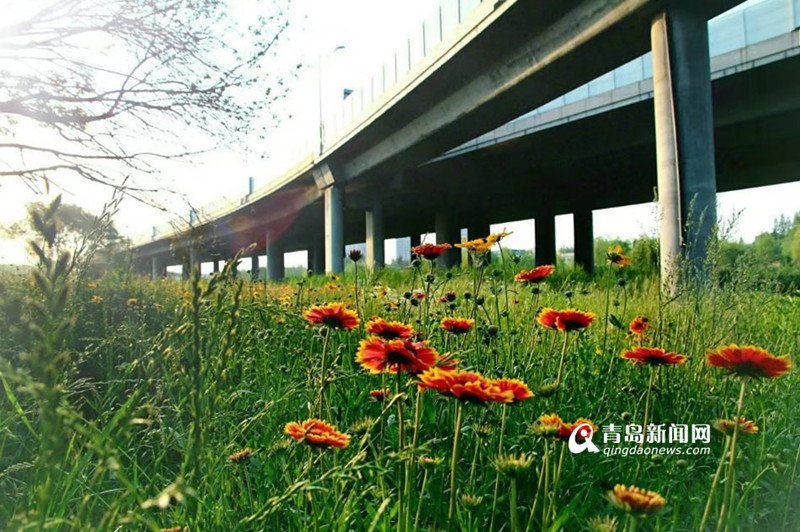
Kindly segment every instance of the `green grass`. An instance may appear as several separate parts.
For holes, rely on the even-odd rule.
[[[31,355],[37,342],[51,342],[53,331],[31,336],[39,307],[50,297],[25,276],[6,274],[0,279],[0,330],[12,332],[0,340],[0,522],[9,529],[136,530],[186,526],[191,530],[396,530],[402,499],[411,529],[419,508],[419,530],[447,529],[452,443],[457,401],[429,390],[422,393],[417,449],[410,450],[417,392],[411,377],[400,380],[402,395],[386,406],[370,398],[369,390],[395,386],[394,376],[371,375],[354,361],[363,330],[333,331],[329,336],[326,420],[352,436],[349,446],[341,450],[315,449],[286,438],[284,424],[312,417],[318,393],[324,336],[303,319],[302,310],[316,303],[340,301],[355,309],[352,273],[342,279],[314,278],[267,285],[234,279],[228,270],[212,281],[150,281],[114,271],[97,280],[69,278],[70,296],[60,315],[74,319],[61,341],[41,352],[57,354],[54,372],[57,403],[47,402]],[[561,388],[551,397],[540,396],[508,407],[502,453],[532,455],[531,468],[515,482],[500,476],[497,491],[495,463],[500,443],[503,406],[464,404],[456,471],[456,494],[483,497],[475,506],[458,503],[454,529],[489,531],[495,506],[494,530],[511,530],[509,499],[514,492],[521,529],[525,529],[538,490],[540,496],[530,530],[541,530],[544,504],[554,511],[547,520],[551,530],[588,530],[590,519],[616,513],[606,494],[616,484],[633,484],[659,493],[668,501],[661,513],[637,522],[640,530],[697,530],[720,457],[724,438],[712,429],[710,455],[648,457],[564,453],[558,489],[537,487],[544,461],[545,442],[530,430],[538,416],[555,412],[568,422],[584,416],[599,426],[642,423],[650,372],[618,358],[634,341],[613,325],[604,326],[607,291],[610,313],[625,327],[637,314],[649,317],[652,326],[645,344],[688,355],[685,365],[661,368],[653,384],[650,418],[654,423],[708,424],[735,416],[739,382],[705,363],[705,350],[731,343],[760,345],[775,354],[800,353],[800,299],[758,289],[743,279],[718,287],[709,282],[668,299],[660,295],[658,279],[606,268],[593,278],[559,270],[544,283],[538,296],[512,280],[521,265],[494,260],[477,288],[478,270],[433,271],[430,283],[428,266],[358,275],[363,317],[379,316],[412,324],[441,353],[452,352],[464,368],[524,380],[534,391],[555,379],[563,334],[533,327],[537,306],[593,311],[598,317],[585,332],[570,334]],[[781,378],[749,382],[742,414],[760,427],[758,435],[738,438],[734,503],[730,509],[729,530],[795,530],[800,498],[798,460],[800,445],[797,371]],[[443,316],[469,316],[475,311],[477,327],[461,340],[437,327]],[[724,467],[707,528],[714,531],[728,471]],[[398,450],[398,401],[404,406],[406,447]],[[549,441],[548,474],[552,476],[563,445]],[[403,295],[414,289],[428,290],[428,299],[416,307]],[[228,456],[247,447],[253,451],[250,460],[234,464]],[[421,455],[443,459],[429,469],[416,465]],[[438,301],[449,290],[457,295],[452,305]],[[619,513],[619,531],[635,524]],[[366,432],[355,424],[366,417],[373,421]],[[407,493],[400,493],[402,477],[409,479]],[[593,439],[603,449],[600,432]]]

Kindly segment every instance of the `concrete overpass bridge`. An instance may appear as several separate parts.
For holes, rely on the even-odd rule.
[[[263,189],[253,192],[239,202],[134,247],[139,266],[161,276],[168,264],[218,261],[255,242],[254,258],[266,252],[269,279],[283,277],[283,253],[307,249],[314,271],[342,271],[345,244],[367,241],[368,263],[377,268],[383,265],[383,240],[434,231],[439,241],[457,241],[462,226],[473,236],[484,236],[491,222],[535,217],[537,262],[552,262],[555,252],[554,215],[574,212],[576,262],[592,268],[592,209],[649,201],[657,189],[661,214],[661,242],[665,268],[690,243],[690,257],[700,257],[715,216],[715,192],[800,179],[800,136],[795,127],[800,117],[800,50],[796,28],[800,25],[800,0],[769,0],[711,22],[711,51],[706,21],[740,1],[583,0],[574,2],[508,0],[478,3],[469,13],[456,11],[457,25],[445,33],[446,12],[440,7],[438,33],[422,30],[422,58],[414,65],[411,40],[372,80],[368,90],[348,101],[344,112],[327,125],[319,149]],[[457,260],[455,253],[442,261],[448,266]],[[444,2],[461,8],[466,0]]]

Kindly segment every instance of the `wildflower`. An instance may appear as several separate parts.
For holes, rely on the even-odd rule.
[[[754,346],[739,346],[735,344],[730,345],[719,348],[715,351],[709,350],[706,357],[708,363],[713,366],[722,368],[736,376],[758,378],[772,378],[780,376],[788,372],[792,366],[788,356],[775,356],[762,348]]]
[[[445,293],[444,298],[447,302],[453,302],[457,299],[457,294],[453,291],[449,291]]]
[[[138,303],[138,299],[136,298],[130,298],[126,301],[126,305],[129,307],[133,307],[137,305]]]
[[[339,286],[331,282],[326,282],[326,286],[325,284],[327,290],[333,292],[338,290],[339,288]],[[282,298],[281,298],[282,300],[284,299]]]
[[[485,253],[490,252],[492,247],[493,243],[488,241],[486,238],[477,238],[479,239],[467,240],[465,239],[460,243],[454,245],[458,248],[466,249],[470,251],[477,253]]]
[[[387,388],[382,389],[375,389],[370,391],[369,394],[371,398],[379,402],[383,402],[387,398],[391,396],[391,391]]]
[[[363,434],[367,433],[371,429],[374,424],[374,419],[366,417],[352,423],[350,427],[351,431],[357,434]]]
[[[594,517],[589,522],[589,527],[592,532],[617,532],[618,528],[618,522],[617,517],[605,516],[603,517]]]
[[[335,427],[321,420],[310,418],[301,423],[295,422],[286,423],[284,432],[295,440],[306,443],[315,447],[329,447],[342,448],[347,446],[350,441],[350,436],[337,431]]]
[[[549,397],[553,395],[557,391],[559,387],[559,383],[550,383],[546,384],[543,384],[536,388],[536,395],[543,397]]]
[[[714,422],[713,426],[714,428],[727,436],[732,436],[736,427],[736,420],[719,419]],[[756,434],[759,432],[759,428],[751,421],[747,420],[743,417],[739,417],[738,432],[742,434]]]
[[[675,365],[685,363],[687,356],[670,352],[670,354],[659,348],[635,347],[634,349],[624,351],[621,357],[630,361],[637,365]]]
[[[516,455],[512,455],[498,455],[495,460],[494,464],[499,473],[510,478],[521,478],[529,470],[532,464],[532,456],[524,454]]]
[[[413,374],[418,374],[436,365],[439,358],[437,351],[433,348],[428,346],[426,342],[415,342],[405,339],[401,339],[385,341],[374,336],[360,342],[358,351],[355,360],[372,373],[379,373],[385,371],[395,374],[398,370]]]
[[[188,528],[187,527],[175,526],[177,527],[164,528],[160,529],[160,532],[188,532]]]
[[[426,299],[426,295],[424,291],[422,290],[417,289],[412,292],[411,297],[416,300],[422,300]]]
[[[379,337],[386,340],[391,340],[400,338],[405,339],[410,338],[414,335],[414,331],[412,327],[399,322],[390,322],[378,317],[371,319],[367,324],[366,329],[368,333]]]
[[[95,282],[91,282],[87,283],[87,288],[91,289],[95,289],[97,287],[97,283]]]
[[[632,320],[630,324],[629,329],[632,334],[639,335],[643,335],[650,327],[648,318],[643,316],[637,316]]]
[[[320,325],[332,328],[351,329],[355,328],[359,322],[356,312],[348,310],[340,303],[333,303],[326,306],[314,306],[304,311],[303,317],[313,325]]]
[[[490,435],[493,429],[491,425],[485,424],[477,423],[472,425],[472,428],[476,435],[483,437]]]
[[[234,453],[229,456],[229,461],[236,463],[241,463],[246,461],[250,458],[252,454],[252,450],[250,448],[246,448],[242,450]]]
[[[164,305],[163,305],[159,303],[154,303],[154,307],[157,311],[161,311],[165,309]]]
[[[451,396],[461,400],[478,404],[483,404],[491,402],[508,403],[513,402],[514,398],[513,392],[509,390],[504,391],[493,381],[484,377],[478,373],[458,370],[445,371],[439,368],[434,368],[426,371],[418,376],[420,389],[431,388],[444,395]]]
[[[426,469],[430,469],[441,464],[444,460],[440,457],[436,457],[422,456],[419,459],[419,464],[422,468]]]
[[[536,435],[542,437],[553,437],[557,436],[563,424],[562,418],[555,414],[548,415],[542,415],[535,421],[532,427],[532,432]]]
[[[462,494],[460,500],[461,504],[466,510],[470,511],[475,509],[483,502],[483,497],[474,495],[466,494]]]
[[[662,496],[655,492],[642,489],[632,485],[628,487],[618,484],[607,495],[614,506],[623,511],[638,514],[647,514],[655,512],[663,508],[666,502]]]
[[[348,256],[351,261],[355,263],[359,261],[362,257],[362,253],[359,249],[355,248],[349,252]]]
[[[560,311],[556,320],[556,325],[559,330],[567,332],[588,327],[595,318],[595,314],[590,312],[584,312],[573,309],[567,309],[569,310]]]
[[[474,319],[456,318],[444,318],[441,322],[441,328],[446,331],[456,334],[462,334],[467,332],[473,328],[475,322]]]
[[[511,391],[513,394],[513,401],[516,402],[533,398],[534,396],[530,389],[523,381],[516,379],[501,378],[493,381],[502,391]]]
[[[276,453],[286,451],[288,450],[291,444],[291,441],[286,439],[281,439],[276,441],[271,445],[270,449],[272,453]]]
[[[589,425],[592,431],[591,434],[597,433],[597,428],[591,420],[584,418],[578,418],[574,423],[562,423],[560,428],[556,437],[564,441],[569,440],[573,433],[582,425]],[[580,443],[586,440],[590,434],[584,427],[575,436],[576,441]]]
[[[550,308],[544,308],[539,314],[537,318],[537,323],[542,326],[550,329],[555,330],[558,328],[556,323],[559,315],[559,313],[557,310]]]
[[[621,246],[618,244],[615,246],[609,248],[606,254],[606,259],[609,264],[613,264],[620,268],[630,265],[630,260],[628,256],[623,254]]]
[[[452,247],[450,244],[434,244],[426,243],[412,248],[411,252],[416,255],[421,256],[426,259],[431,261],[436,259],[444,252]]]
[[[92,296],[91,301],[93,303],[99,303],[103,301],[103,297],[99,295],[96,294]]]
[[[503,238],[512,234],[512,232],[507,232],[504,230],[503,232],[490,234],[487,238],[486,236],[486,241],[492,243],[492,244],[500,242]]]
[[[515,277],[515,282],[522,282],[530,284],[536,284],[541,282],[555,270],[554,265],[543,265],[534,268],[528,271],[524,270],[520,271]]]

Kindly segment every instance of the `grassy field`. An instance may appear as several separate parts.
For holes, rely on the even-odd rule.
[[[558,270],[539,283],[515,282],[515,274],[531,267],[508,259],[445,272],[424,259],[406,269],[367,273],[359,262],[358,277],[314,277],[276,285],[237,279],[230,266],[212,280],[151,281],[115,270],[97,278],[83,277],[46,252],[37,275],[4,274],[0,281],[0,385],[0,523],[10,530],[266,530],[676,530],[760,530],[798,530],[800,431],[797,371],[758,379],[764,364],[734,365],[732,374],[707,362],[707,352],[731,344],[760,346],[775,356],[800,353],[800,301],[796,295],[773,293],[747,281],[745,273],[721,286],[711,281],[663,298],[657,279],[614,264],[602,265],[594,278]],[[370,359],[363,348],[373,316],[408,324],[416,334],[409,342],[373,339]],[[625,440],[627,426],[646,423],[650,434],[672,436],[671,424],[688,426],[688,442],[639,443]],[[566,441],[579,417],[592,421],[597,452],[571,453]],[[620,355],[655,346],[687,357],[678,364],[638,365]],[[591,312],[595,318],[585,328],[562,312],[553,330],[535,321],[542,308]],[[743,422],[733,438],[711,427],[708,442],[691,427],[736,419],[737,410],[759,430]],[[309,308],[339,302],[352,313],[315,324]],[[462,335],[442,329],[443,318],[474,319],[474,326]],[[453,362],[465,372],[458,386],[444,369],[421,370]],[[634,335],[628,326],[636,316],[648,318],[646,331]],[[611,425],[622,430],[619,444],[604,441]],[[395,373],[367,371],[381,357]],[[309,418],[325,420],[343,434],[329,433],[320,421],[296,427]],[[520,379],[510,396],[498,378]],[[634,485],[654,493],[638,494],[622,488]]]

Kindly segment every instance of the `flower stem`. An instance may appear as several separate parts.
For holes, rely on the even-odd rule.
[[[490,532],[493,532],[494,528],[496,509],[496,504],[498,497],[500,472],[498,471],[496,475],[492,505],[490,524]],[[499,456],[502,454],[504,435],[506,425],[507,411],[507,404],[503,404],[503,409],[499,442],[497,455]]]
[[[399,471],[399,478],[398,501],[399,507],[397,523],[397,528],[398,532],[403,531],[404,519],[404,506],[405,476],[405,465],[403,462],[402,453],[404,446],[404,422],[403,403],[402,399],[398,399],[398,453],[400,454]],[[401,388],[402,376],[399,363],[396,374],[396,395],[401,394]]]
[[[319,406],[318,409],[318,417],[322,418],[324,408],[327,372],[326,359],[328,343],[332,331],[327,327],[321,330],[325,332],[321,358],[321,380],[318,401]]]
[[[702,518],[698,529],[700,532],[704,532],[706,523],[710,514],[710,511],[713,500],[719,481],[725,460],[724,459],[729,449],[730,441],[730,437],[726,436],[723,446],[723,451],[709,491],[707,500]]]
[[[417,504],[417,508],[414,523],[414,531],[419,529],[418,525],[421,511],[422,504],[424,496],[428,478],[428,469],[425,469],[423,476],[422,485]]]
[[[556,386],[560,386],[563,369],[563,367],[567,348],[568,334],[565,330],[564,335],[564,340],[562,348],[561,358],[560,359],[556,382]]]
[[[455,484],[456,476],[456,469],[458,454],[458,448],[463,406],[459,401],[457,408],[451,461],[450,482],[450,497],[448,515],[449,529],[453,530],[455,514],[456,492]]]
[[[511,521],[511,528],[512,532],[520,532],[519,519],[517,509],[517,479],[512,476],[511,483],[510,503]]]
[[[740,390],[737,406],[733,435],[731,440],[729,465],[725,488],[726,486],[725,494],[723,498],[722,505],[716,530],[719,532],[725,529],[729,508],[732,506],[735,495],[734,483],[735,485],[735,462],[737,438],[739,430],[739,423],[744,400],[745,388],[745,380],[743,376],[741,381]]]

